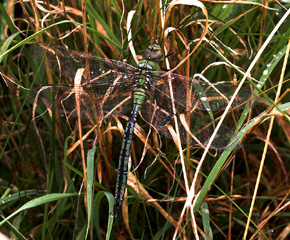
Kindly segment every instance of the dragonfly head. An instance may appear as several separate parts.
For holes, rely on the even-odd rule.
[[[143,59],[152,61],[157,62],[162,61],[164,58],[164,54],[160,46],[156,44],[151,44],[153,45],[149,45],[147,49],[144,52],[142,56]]]

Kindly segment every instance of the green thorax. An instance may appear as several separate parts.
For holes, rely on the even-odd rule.
[[[144,68],[155,71],[159,71],[160,69],[160,67],[159,62],[155,62],[150,60],[143,59],[139,61],[139,65],[137,65],[141,68]],[[144,72],[145,74],[145,71]]]
[[[146,77],[148,70],[151,71],[159,71],[160,69],[160,64],[161,62],[164,58],[164,54],[160,46],[155,44],[151,44],[153,45],[149,45],[147,49],[144,52],[142,56],[142,60],[139,61],[139,65],[138,65],[141,71],[141,76],[144,76],[139,79],[139,84],[143,85],[146,81]]]

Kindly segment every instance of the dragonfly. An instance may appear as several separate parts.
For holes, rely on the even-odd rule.
[[[45,52],[49,67],[69,80],[73,80],[78,69],[85,68],[80,84],[76,85],[69,83],[45,85],[35,89],[32,94],[38,106],[42,106],[62,112],[67,116],[79,117],[85,119],[97,119],[98,123],[115,114],[127,114],[131,111],[125,130],[120,153],[115,192],[114,210],[110,213],[113,218],[119,217],[124,199],[125,190],[128,178],[128,169],[132,139],[137,118],[139,114],[151,126],[160,134],[173,139],[172,128],[178,126],[181,143],[187,143],[190,135],[189,146],[206,146],[215,129],[216,121],[213,113],[225,109],[237,86],[226,83],[211,83],[190,78],[180,75],[163,71],[160,66],[162,62],[166,57],[159,44],[152,44],[145,50],[137,67],[131,65],[121,61],[103,58],[92,55],[86,55],[80,52],[68,49],[62,46],[46,43],[36,44]],[[234,132],[229,127],[222,125],[211,144],[211,148],[218,149],[227,149],[233,146],[239,145],[239,140]],[[239,92],[231,107],[238,109],[244,107],[244,103],[253,96],[251,91],[243,87]]]

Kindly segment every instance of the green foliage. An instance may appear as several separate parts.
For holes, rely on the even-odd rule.
[[[82,121],[82,129],[86,168],[85,172],[79,140],[80,127],[76,118],[67,119],[45,109],[34,108],[34,100],[27,97],[29,90],[41,85],[66,81],[37,61],[28,45],[34,42],[52,42],[79,51],[86,51],[100,57],[121,60],[136,66],[136,59],[148,45],[158,39],[165,48],[169,49],[168,41],[164,37],[165,28],[175,28],[167,36],[173,48],[173,54],[169,59],[171,69],[178,66],[175,73],[190,77],[199,72],[210,82],[240,82],[263,44],[286,12],[289,4],[282,1],[283,6],[272,1],[267,8],[258,2],[235,2],[227,4],[204,2],[204,8],[186,5],[158,6],[158,1],[86,1],[86,24],[83,19],[81,2],[66,2],[66,6],[58,5],[60,1],[51,1],[45,4],[33,6],[31,2],[18,2],[13,5],[7,0],[0,4],[0,97],[0,208],[0,227],[2,233],[22,239],[172,239],[176,230],[178,238],[195,239],[193,225],[197,225],[199,237],[207,239],[242,239],[245,234],[249,237],[261,236],[285,239],[289,215],[284,209],[289,192],[289,116],[290,100],[288,95],[290,71],[283,70],[283,64],[287,64],[290,17],[286,19],[271,39],[256,63],[246,84],[251,86],[259,104],[250,105],[243,111],[235,111],[234,130],[242,142],[242,148],[222,152],[207,154],[195,186],[197,198],[190,202],[179,228],[177,223],[190,193],[186,185],[190,188],[203,151],[183,146],[184,162],[173,139],[160,138],[142,119],[138,119],[138,127],[132,148],[132,165],[137,168],[128,183],[128,192],[122,216],[114,220],[110,215],[114,202],[113,195],[122,136],[127,116],[117,116],[107,120],[100,126],[92,120]],[[275,117],[274,126],[267,138],[271,116]],[[265,163],[260,170],[265,145],[269,147],[265,155]],[[202,42],[198,42],[206,27],[208,32]],[[256,182],[260,183],[256,197],[253,193]],[[253,213],[249,214],[253,196],[255,201]],[[132,19],[127,18],[132,10],[136,11]],[[209,25],[206,24],[205,8],[208,14]],[[160,10],[167,13],[166,18],[160,14]],[[187,1],[195,5],[201,2]],[[247,228],[248,217],[252,221]],[[277,111],[272,110],[273,106],[278,106]],[[282,92],[277,91],[279,83]],[[151,130],[145,147],[144,143]],[[83,182],[86,174],[87,184]],[[179,65],[187,57],[187,61]]]

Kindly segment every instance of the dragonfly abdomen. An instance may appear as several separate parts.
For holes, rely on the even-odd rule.
[[[124,197],[128,176],[128,169],[130,152],[132,141],[133,133],[135,125],[139,110],[140,110],[144,103],[147,95],[146,90],[142,88],[138,88],[133,94],[133,108],[125,129],[124,137],[123,137],[121,150],[119,158],[119,163],[117,176],[117,180],[115,194],[115,200],[114,209],[112,214],[116,219],[120,214],[120,213]]]

